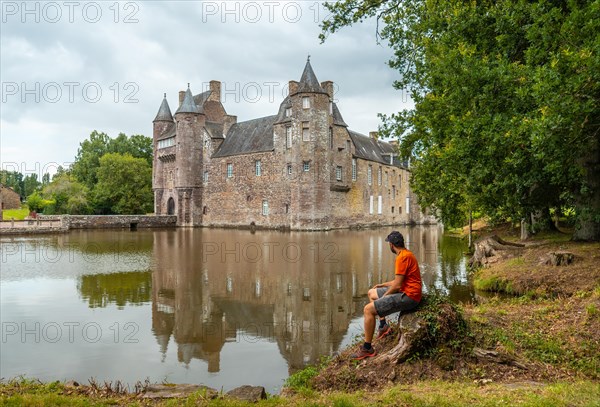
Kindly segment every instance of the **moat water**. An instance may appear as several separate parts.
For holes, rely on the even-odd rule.
[[[393,278],[394,257],[384,241],[389,229],[313,233],[203,229],[104,231],[75,231],[62,235],[27,237],[0,237],[0,317],[2,328],[0,347],[0,376],[6,379],[21,375],[42,380],[75,380],[85,384],[91,377],[100,382],[120,380],[131,385],[138,381],[202,384],[226,391],[245,384],[264,386],[269,392],[278,393],[288,375],[340,350],[362,333],[362,308],[367,301],[366,292],[373,285]],[[399,228],[420,263],[425,291],[441,290],[458,302],[470,302],[476,295],[467,278],[464,241],[443,235],[438,226]]]

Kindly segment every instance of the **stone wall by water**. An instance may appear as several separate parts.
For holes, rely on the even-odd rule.
[[[163,216],[133,215],[64,215],[62,218],[63,225],[68,229],[90,229],[113,228],[159,228],[172,227],[176,226],[177,220],[177,216],[171,216],[167,215]]]

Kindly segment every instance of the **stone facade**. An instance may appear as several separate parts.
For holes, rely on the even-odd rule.
[[[432,218],[422,214],[408,186],[409,170],[397,159],[395,146],[377,139],[376,132],[366,136],[349,130],[333,100],[333,82],[318,82],[308,61],[300,81],[289,81],[289,95],[283,100],[276,115],[238,123],[236,117],[227,114],[220,101],[220,82],[212,81],[207,92],[194,96],[189,88],[179,94],[179,106],[173,118],[165,96],[154,122],[154,146],[153,187],[155,195],[155,213],[176,215],[180,226],[248,227],[311,230],[433,222]]]

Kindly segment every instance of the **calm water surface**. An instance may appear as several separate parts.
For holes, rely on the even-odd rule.
[[[24,375],[45,380],[76,380],[84,383],[92,377],[101,382],[119,380],[132,384],[139,380],[200,383],[226,391],[244,384],[261,385],[271,392],[278,392],[288,375],[325,355],[331,355],[352,341],[354,336],[362,333],[362,308],[367,301],[365,292],[373,285],[393,278],[394,257],[383,239],[390,230],[340,231],[316,233],[291,233],[204,229],[178,229],[154,231],[75,231],[64,235],[29,237],[0,237],[0,310],[2,334],[0,345],[0,377],[9,378]],[[475,294],[467,279],[463,242],[443,235],[437,227],[400,228],[420,263],[426,291],[436,288],[448,293],[454,301],[470,301]]]

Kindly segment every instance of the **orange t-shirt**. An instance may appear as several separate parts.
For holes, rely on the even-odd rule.
[[[404,279],[400,291],[404,292],[407,296],[420,303],[422,284],[420,270],[416,259],[413,253],[406,249],[402,249],[396,258],[395,265],[395,275],[404,275]]]

